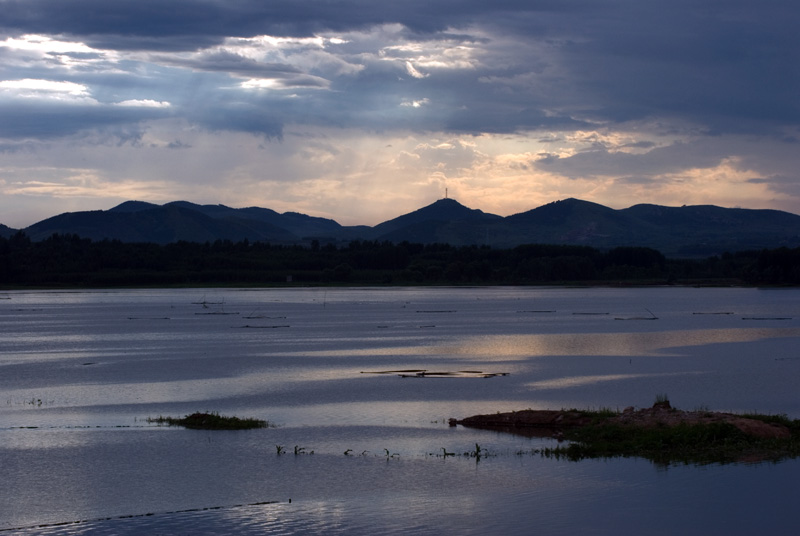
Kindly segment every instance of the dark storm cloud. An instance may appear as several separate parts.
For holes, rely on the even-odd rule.
[[[155,119],[169,116],[169,111],[151,108],[141,108],[92,104],[85,105],[79,104],[62,105],[52,102],[47,103],[35,102],[16,101],[0,103],[0,138],[8,138],[27,139],[31,138],[46,139],[57,138],[78,133],[90,126],[95,129],[133,125],[133,131],[140,132],[134,127],[137,123],[150,119]],[[123,132],[123,128],[114,132]]]
[[[259,62],[230,52],[221,51],[213,53],[204,54],[194,59],[176,59],[166,56],[155,56],[153,60],[165,63],[189,68],[197,70],[226,72],[238,76],[268,78],[281,77],[302,73],[299,69],[287,64]]]
[[[167,56],[154,56],[152,60],[167,65],[187,68],[197,71],[215,72],[224,73],[234,77],[274,80],[279,81],[278,87],[326,88],[329,82],[322,78],[310,75],[293,66],[283,63],[260,62],[227,51],[221,51],[201,55],[196,58],[174,58]]]
[[[572,178],[599,176],[619,177],[629,175],[656,175],[688,168],[710,168],[720,163],[725,156],[700,145],[679,143],[653,149],[644,154],[634,154],[623,152],[613,152],[606,149],[599,149],[581,152],[569,157],[547,156],[537,161],[533,164],[539,169]]]
[[[757,5],[739,2],[671,2],[667,4],[648,2],[630,3],[625,13],[618,11],[597,22],[584,21],[580,26],[586,41],[572,43],[565,47],[565,63],[574,77],[573,82],[583,87],[593,102],[605,109],[607,119],[624,120],[650,114],[681,116],[705,123],[713,130],[740,131],[762,126],[766,123],[796,123],[800,117],[800,110],[791,95],[796,94],[800,75],[795,67],[800,59],[800,34],[792,29],[797,27],[799,10],[792,3],[772,1]]]
[[[796,175],[775,175],[765,178],[753,178],[746,181],[752,184],[765,184],[769,185],[771,190],[775,192],[788,195],[794,197],[800,196],[800,178]]]
[[[749,0],[645,2],[629,0],[542,1],[410,0],[405,2],[261,0],[170,0],[0,0],[0,29],[9,36],[36,34],[61,36],[105,50],[149,52],[159,65],[203,73],[279,81],[278,88],[332,89],[318,92],[300,105],[250,96],[239,96],[243,108],[267,103],[270,120],[255,120],[274,135],[276,121],[377,128],[406,128],[463,132],[511,132],[536,129],[565,130],[665,118],[690,122],[705,133],[769,133],[800,122],[800,108],[796,96],[800,87],[800,36],[800,10],[791,2],[768,0],[757,4]],[[380,50],[392,65],[369,62],[353,44],[343,45],[333,53],[363,69],[357,74],[340,75],[316,65],[292,63],[290,59],[261,61],[212,48],[230,37],[311,37],[319,33],[364,31],[393,22],[404,26],[392,38],[422,45],[441,43],[468,45],[478,51],[472,67],[445,69],[411,65],[418,73],[401,72],[405,48]],[[225,126],[225,106],[209,114],[208,126],[260,131],[236,108]],[[413,115],[397,108],[404,101],[430,102],[424,113]],[[181,78],[173,71],[164,78],[179,87],[189,83],[208,84],[212,79]],[[166,89],[158,96],[143,96],[177,103],[190,100]],[[176,52],[203,52],[191,57]],[[210,103],[224,101],[217,95]]]
[[[159,49],[154,38],[164,38],[167,49],[174,50],[178,45],[171,39],[176,38],[184,50],[192,50],[190,37],[196,38],[195,46],[208,46],[228,36],[277,35],[301,37],[325,30],[341,31],[363,28],[378,24],[399,22],[414,31],[427,32],[440,31],[450,26],[484,17],[487,6],[485,2],[452,0],[434,1],[408,0],[404,2],[375,2],[371,0],[340,1],[248,0],[233,2],[226,0],[171,0],[168,4],[158,0],[4,0],[1,28],[11,32],[28,32],[85,36],[89,42],[97,40],[105,45],[120,43],[126,48],[138,39],[138,47],[150,43],[149,49]],[[558,2],[511,2],[495,1],[490,8],[492,12],[528,11],[530,6],[556,6]],[[114,41],[103,37],[114,36]]]
[[[258,105],[253,102],[240,102],[230,103],[219,103],[215,105],[207,105],[187,112],[187,118],[191,121],[213,131],[221,131],[244,132],[269,138],[280,139],[283,134],[283,122],[268,106]]]
[[[541,109],[518,106],[505,106],[500,103],[490,106],[473,103],[473,106],[451,111],[441,129],[447,131],[477,134],[484,132],[497,134],[529,129],[534,125],[538,128],[554,130],[563,130],[591,128],[590,124],[584,121],[575,120],[567,116],[554,116],[545,114]]]

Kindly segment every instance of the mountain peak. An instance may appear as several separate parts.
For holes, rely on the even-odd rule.
[[[499,220],[503,218],[493,214],[489,214],[477,209],[471,209],[451,198],[440,199],[429,205],[412,212],[382,223],[374,228],[382,234],[410,225],[419,224],[427,221],[434,222],[454,221]]]
[[[138,212],[143,210],[147,210],[159,207],[159,205],[147,202],[141,201],[132,200],[130,201],[126,201],[110,209],[109,208],[109,212]]]
[[[473,209],[466,207],[453,198],[444,198],[438,200],[431,204],[401,217],[414,215],[418,215],[426,219],[442,219],[446,220],[461,219],[499,219],[502,217],[492,214],[486,213],[478,209]]]

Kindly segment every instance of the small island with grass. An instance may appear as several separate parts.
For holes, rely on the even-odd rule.
[[[231,416],[223,416],[215,412],[197,412],[181,418],[159,416],[155,418],[148,418],[146,422],[171,426],[180,426],[192,429],[215,430],[239,430],[270,427],[268,421],[251,418],[242,418]]]
[[[532,437],[553,437],[568,444],[542,450],[544,456],[576,460],[591,458],[630,457],[638,456],[660,463],[719,463],[773,461],[800,456],[800,420],[792,420],[784,415],[736,414],[704,410],[686,411],[673,408],[666,397],[660,397],[652,407],[639,409],[629,407],[621,411],[605,409],[595,410],[526,410],[473,416],[462,419],[451,419],[449,424],[494,430]]]

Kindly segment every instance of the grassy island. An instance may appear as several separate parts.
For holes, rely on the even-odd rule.
[[[577,460],[592,458],[625,457],[643,457],[658,463],[719,463],[773,461],[800,456],[800,420],[792,420],[783,415],[736,414],[706,411],[684,411],[672,408],[668,400],[661,400],[651,408],[638,409],[627,408],[623,411],[604,410],[528,410],[475,416],[460,420],[452,420],[450,424],[498,430],[529,436],[554,437],[568,443],[541,451],[542,456]]]
[[[156,418],[148,418],[146,422],[161,424],[165,424],[169,426],[181,426],[192,429],[219,430],[238,430],[268,427],[268,421],[251,418],[245,418],[222,416],[218,413],[214,412],[210,413],[203,413],[197,412],[182,418],[168,417],[160,416]]]

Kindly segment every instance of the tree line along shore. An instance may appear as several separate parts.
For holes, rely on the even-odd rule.
[[[340,246],[313,241],[308,245],[283,245],[258,242],[218,240],[212,243],[176,242],[163,245],[152,243],[130,243],[113,240],[92,241],[74,234],[55,234],[43,241],[33,241],[21,231],[8,238],[0,237],[0,285],[4,288],[46,287],[107,287],[241,285],[251,286],[306,285],[462,285],[613,284],[800,285],[800,248],[784,248],[733,252],[700,259],[667,258],[657,250],[645,247],[618,247],[605,251],[587,246],[534,244],[499,250],[488,246],[455,246],[440,244],[356,240]]]

